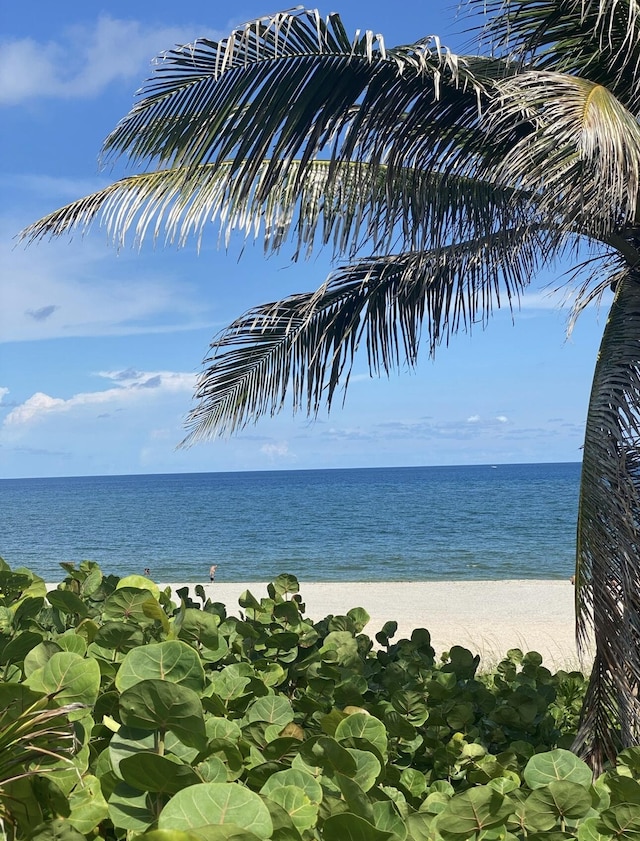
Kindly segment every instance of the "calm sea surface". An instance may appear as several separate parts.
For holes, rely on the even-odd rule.
[[[123,576],[149,567],[155,581],[207,581],[209,565],[219,563],[216,581],[265,581],[284,571],[294,573],[302,581],[344,581],[540,578],[566,578],[573,572],[580,464],[574,463],[552,464],[398,468],[117,476],[12,480],[0,480],[0,554],[13,568],[26,565],[50,582],[61,578],[60,561],[97,560],[105,571]]]

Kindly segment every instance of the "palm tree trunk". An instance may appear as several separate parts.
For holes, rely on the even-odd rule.
[[[625,280],[619,283],[605,330],[597,361],[587,417],[578,519],[576,578],[576,632],[581,653],[594,651],[595,659],[574,749],[588,761],[596,773],[623,748],[640,743],[640,515],[640,270],[630,270]]]

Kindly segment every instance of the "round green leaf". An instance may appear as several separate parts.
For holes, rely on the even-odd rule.
[[[406,820],[407,829],[413,841],[431,841],[433,836],[430,831],[431,825],[434,821],[434,816],[421,811],[415,813],[409,814]]]
[[[583,821],[578,828],[577,835],[578,841],[612,841],[615,837],[613,832],[608,831],[605,833],[601,832],[599,828],[604,829],[601,825],[601,820],[597,817],[590,817]]]
[[[245,787],[235,783],[202,783],[181,790],[165,806],[158,819],[158,829],[188,830],[212,824],[235,824],[266,840],[272,835],[273,826],[267,807],[259,796]]]
[[[140,590],[147,590],[153,595],[155,599],[159,598],[160,592],[159,587],[151,580],[143,576],[134,574],[121,578],[116,586],[116,590],[127,588],[132,588]]]
[[[275,598],[277,596],[284,596],[288,594],[295,594],[299,592],[299,583],[296,577],[291,574],[281,574],[268,585],[268,591],[271,598]]]
[[[30,631],[23,631],[10,640],[0,651],[0,663],[5,664],[13,663],[15,664],[23,662],[28,654],[42,643],[43,638],[42,634]]]
[[[280,631],[269,635],[264,641],[267,648],[270,649],[280,651],[289,651],[296,648],[300,639],[296,633],[284,631]]]
[[[105,623],[100,627],[95,636],[93,642],[103,648],[121,651],[127,651],[135,647],[142,646],[144,638],[142,631],[132,624],[111,621]]]
[[[253,665],[260,680],[268,687],[276,686],[283,682],[287,676],[287,673],[279,663],[263,661],[259,664],[255,663]]]
[[[614,806],[620,803],[631,803],[640,804],[640,783],[630,777],[614,775],[607,775],[606,785],[610,794],[610,805]]]
[[[165,642],[150,644],[132,649],[125,657],[116,676],[116,686],[121,693],[143,680],[158,679],[181,685],[199,693],[204,689],[205,683],[204,670],[198,653],[183,641],[171,640]]]
[[[600,821],[597,825],[600,832],[612,831],[617,839],[621,839],[621,841],[636,841],[640,836],[640,806],[636,804],[621,804],[615,807],[605,810],[600,817]]]
[[[535,789],[526,799],[524,807],[524,823],[527,829],[536,830],[551,830],[560,818],[578,819],[585,816],[591,808],[591,797],[589,791],[577,783],[556,780],[543,787]]]
[[[133,730],[124,726],[112,736],[107,750],[111,767],[116,776],[122,778],[119,768],[122,760],[139,752],[150,751],[154,750],[155,746],[155,734],[144,731]]]
[[[208,739],[225,739],[230,741],[236,743],[242,738],[242,731],[235,721],[221,717],[208,717],[206,720],[206,731]]]
[[[445,840],[455,836],[466,835],[470,836],[485,829],[503,824],[516,806],[510,802],[498,792],[488,787],[476,787],[452,798],[440,814],[437,823],[438,830]]]
[[[408,741],[415,739],[417,732],[413,724],[402,714],[395,710],[390,710],[384,714],[384,722],[387,732],[391,736],[401,738]],[[425,706],[424,711],[424,720],[419,723],[424,723],[428,717],[428,713]]]
[[[340,742],[350,738],[361,738],[367,740],[377,748],[384,757],[386,755],[387,747],[387,735],[385,726],[380,720],[366,713],[357,712],[350,715],[339,723],[335,732],[335,739]]]
[[[100,783],[97,777],[90,775],[85,775],[82,780],[82,785],[75,788],[69,797],[69,804],[71,811],[67,821],[78,831],[86,835],[93,832],[103,820],[107,817],[108,811],[107,803],[103,795]]]
[[[155,822],[156,817],[151,802],[151,796],[145,792],[141,792],[131,787],[122,781],[115,788],[108,801],[108,816],[116,828],[142,832]]]
[[[355,776],[359,785],[364,791],[368,791],[373,786],[380,776],[381,770],[380,762],[374,754],[368,751],[351,748],[347,748],[349,754],[354,758],[357,768]]]
[[[283,736],[271,740],[262,750],[262,752],[266,760],[271,761],[279,760],[288,754],[290,755],[296,752],[299,748],[301,743],[300,739],[293,736]],[[266,737],[269,735],[268,731],[275,726],[271,725],[267,730]]]
[[[197,694],[187,687],[162,680],[142,680],[121,694],[120,701],[120,713],[122,722],[129,727],[146,730],[172,731],[184,744],[200,749],[206,742],[205,727],[201,702]]]
[[[357,632],[360,633],[368,623],[370,620],[370,616],[364,608],[360,607],[356,607],[347,611],[347,615],[353,622]]]
[[[413,797],[419,797],[424,794],[427,786],[427,782],[424,774],[418,770],[410,767],[405,769],[401,772],[400,779],[401,784]]]
[[[55,653],[59,653],[62,649],[57,643],[50,640],[44,640],[30,650],[24,659],[24,673],[27,678],[36,671],[44,666]]]
[[[386,841],[393,837],[391,833],[378,829],[366,820],[351,813],[344,813],[331,816],[324,821],[323,828],[323,841]]]
[[[487,785],[502,794],[507,794],[519,788],[519,783],[512,777],[504,776],[488,780]],[[503,773],[509,773],[508,771]]]
[[[301,769],[292,768],[280,771],[271,775],[261,789],[261,794],[270,797],[273,790],[283,786],[293,786],[301,789],[312,803],[320,804],[323,797],[323,792],[322,787],[315,777],[311,774]]]
[[[177,830],[151,830],[142,834],[133,836],[133,841],[203,841],[203,836],[199,835],[194,832],[189,832]]]
[[[129,621],[140,626],[147,626],[153,623],[154,619],[146,615],[144,605],[149,602],[158,603],[148,590],[133,588],[122,588],[115,591],[105,600],[103,611],[103,621]]]
[[[424,694],[412,691],[406,691],[402,690],[394,693],[391,699],[394,709],[409,723],[415,727],[424,724],[427,720],[429,716],[429,712],[424,701]]]
[[[218,647],[218,641],[219,637],[218,628],[220,620],[218,616],[196,608],[186,608],[183,615],[179,633],[179,638],[188,641],[196,641],[208,648],[215,649]]]
[[[350,777],[354,776],[358,770],[354,759],[348,751],[333,738],[321,736],[306,740],[301,746],[300,754],[306,763],[311,767],[322,767],[326,774],[336,771]]]
[[[152,830],[140,835],[134,836],[133,841],[181,841],[262,841],[258,836],[234,824],[225,824],[221,825],[207,825],[191,832],[176,830]]]
[[[30,835],[31,841],[86,841],[86,836],[73,828],[67,819],[58,818],[45,824],[40,825],[34,834]]]
[[[192,767],[183,763],[176,759],[147,752],[139,752],[121,760],[119,766],[120,773],[126,783],[141,791],[159,792],[173,794],[182,789],[201,782],[201,778],[195,772]]]
[[[282,807],[289,815],[296,829],[301,832],[312,827],[316,824],[319,806],[311,801],[303,790],[293,785],[273,786],[270,791],[269,798]]]
[[[33,672],[25,682],[31,689],[49,694],[55,694],[55,703],[61,706],[68,704],[78,703],[92,708],[97,700],[100,684],[100,669],[98,663],[94,660],[84,658],[74,653],[63,651],[52,655],[42,668]],[[77,718],[83,715],[83,711],[69,714],[73,718]]]
[[[407,826],[401,817],[392,801],[377,801],[372,805],[375,826],[379,829],[389,832],[393,835],[394,841],[404,841],[407,836]]]
[[[532,832],[526,836],[526,841],[573,841],[575,837],[574,833],[557,829],[548,831]],[[518,841],[520,840],[508,835],[504,836],[502,832],[498,837],[487,838],[487,841]],[[484,841],[485,835],[478,836]],[[488,833],[493,832],[489,829]]]
[[[586,788],[590,787],[593,780],[593,775],[587,764],[570,751],[562,749],[558,749],[548,752],[536,754],[528,761],[524,771],[524,777],[526,782],[531,789],[540,788],[555,780],[566,780],[581,785]]]
[[[77,615],[81,618],[88,616],[88,607],[79,597],[70,591],[64,590],[53,590],[47,593],[47,599],[51,605],[62,613],[70,615]]]
[[[260,610],[260,602],[256,598],[249,590],[245,590],[240,596],[238,600],[239,606],[244,609],[248,608],[254,610]]]
[[[266,722],[283,727],[290,722],[293,721],[294,715],[291,705],[287,698],[280,695],[268,695],[257,699],[250,705],[247,711],[247,720],[250,722]]]
[[[212,675],[211,681],[212,691],[226,702],[239,697],[245,693],[246,688],[254,674],[253,670],[248,663],[235,663],[224,667],[221,671],[217,672]]]
[[[626,766],[628,768],[636,775],[640,774],[640,747],[633,747],[627,748],[619,753],[616,761],[618,765]]]
[[[196,770],[200,777],[200,781],[211,783],[223,783],[228,781],[229,777],[227,768],[220,758],[216,756],[211,756],[201,762],[196,766]]]
[[[421,805],[420,810],[434,815],[439,814],[445,809],[451,799],[450,795],[437,791],[433,791],[427,795]]]
[[[338,785],[343,799],[346,804],[347,809],[340,808],[339,812],[346,811],[355,814],[375,825],[375,820],[371,802],[364,791],[355,780],[339,773],[333,774],[333,779]],[[326,803],[325,805],[325,814],[326,812]]]

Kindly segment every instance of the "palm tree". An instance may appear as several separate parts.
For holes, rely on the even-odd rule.
[[[43,218],[23,232],[29,240],[57,235],[101,221],[119,245],[129,233],[137,242],[163,234],[170,244],[200,237],[215,219],[225,237],[238,228],[263,237],[267,252],[293,241],[297,260],[319,245],[331,245],[338,266],[318,290],[251,309],[215,338],[198,385],[186,443],[237,429],[264,414],[276,414],[287,398],[311,415],[331,404],[339,385],[346,385],[356,350],[364,346],[373,374],[416,364],[422,331],[431,354],[456,331],[486,322],[494,307],[514,305],[537,271],[570,254],[576,263],[577,293],[574,316],[611,286],[615,293],[597,362],[587,421],[579,512],[576,584],[577,632],[581,647],[595,637],[595,662],[576,747],[597,770],[622,747],[640,741],[640,450],[640,124],[640,5],[630,0],[470,0],[489,17],[482,34],[490,54],[455,56],[435,36],[392,49],[370,32],[350,38],[338,16],[298,10],[263,18],[236,29],[222,42],[203,40],[167,53],[134,106],[104,143],[105,156],[126,155],[141,164],[141,171]]]

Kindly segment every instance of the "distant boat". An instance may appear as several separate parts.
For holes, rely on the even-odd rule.
[[[493,465],[492,464],[491,469],[497,469],[497,465]]]

